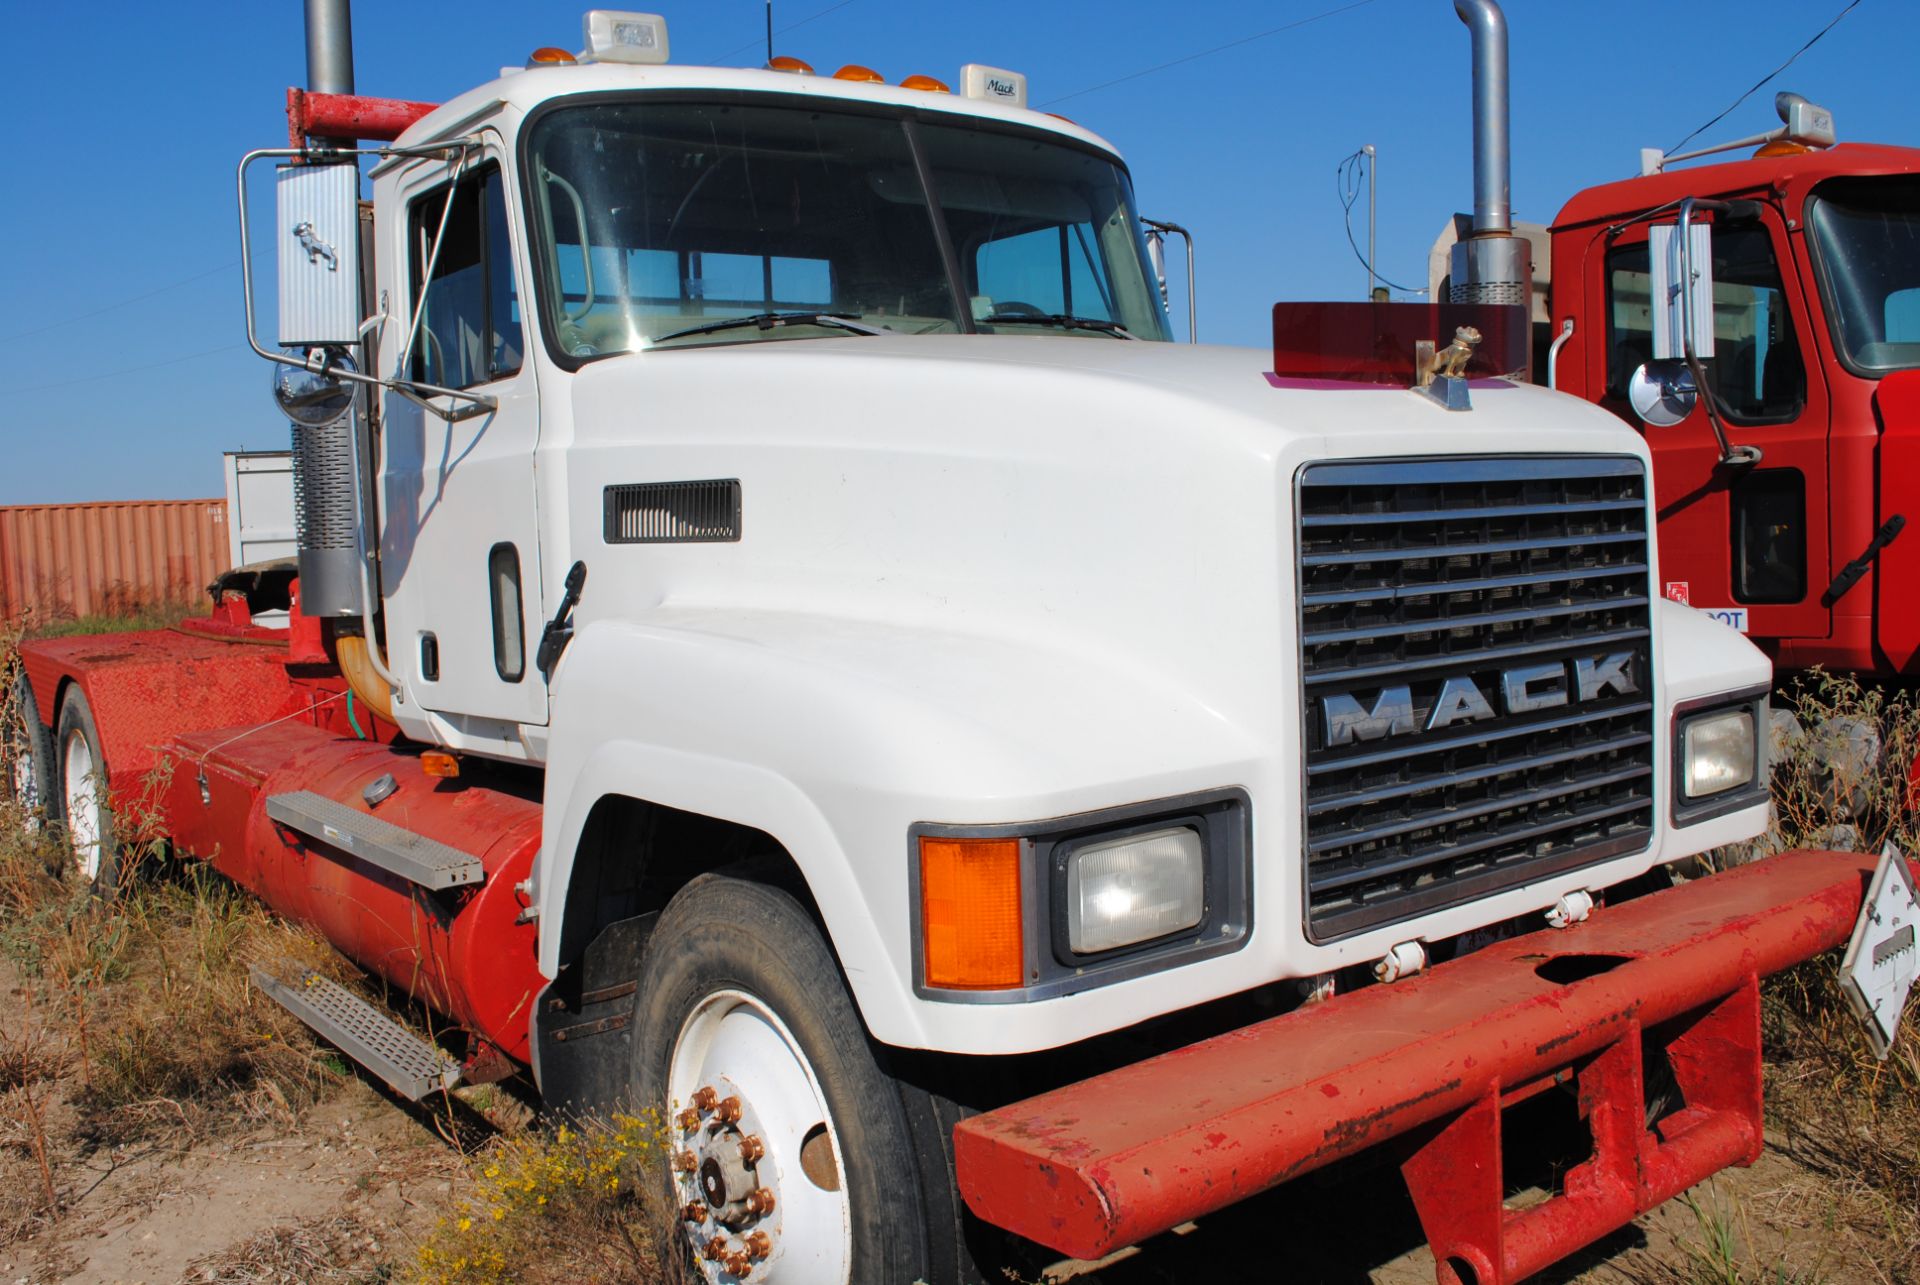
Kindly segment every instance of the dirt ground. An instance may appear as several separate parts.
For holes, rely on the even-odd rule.
[[[16,1089],[14,1112],[0,1121],[0,1283],[98,1282],[103,1285],[170,1285],[174,1282],[354,1282],[384,1280],[435,1223],[462,1173],[459,1151],[442,1136],[445,1126],[356,1078],[346,1078],[319,1103],[299,1112],[265,1103],[265,1109],[238,1113],[214,1125],[181,1112],[181,1129],[156,1131],[156,1141],[118,1146],[89,1146],[74,1106],[72,1067],[40,1087],[40,1125],[60,1214],[48,1217],[32,1124]],[[41,1021],[9,964],[0,966],[0,1034],[10,1048],[26,1043],[22,1030]]]
[[[98,1282],[104,1285],[356,1283],[408,1279],[420,1245],[455,1201],[466,1173],[444,1117],[409,1107],[358,1078],[348,1078],[315,1106],[243,1127],[154,1146],[88,1152],[70,1145],[51,1158],[63,1210],[58,1220],[19,1215],[20,1201],[6,1200],[0,1283]],[[1887,1282],[1884,1248],[1860,1230],[1856,1197],[1842,1176],[1822,1171],[1818,1148],[1776,1133],[1760,1165],[1729,1171],[1537,1279],[1559,1285],[1659,1282]],[[1086,1285],[1160,1285],[1167,1282],[1231,1280],[1413,1285],[1434,1280],[1434,1269],[1404,1190],[1391,1166],[1296,1184],[1096,1264],[1059,1264],[1045,1276]],[[0,1122],[0,1192],[35,1192],[41,1180],[23,1121]],[[45,1107],[48,1137],[71,1138],[69,1107],[56,1092]],[[0,1007],[0,1029],[31,1020],[17,988],[8,987],[13,1002]],[[484,1128],[477,1113],[461,1111],[467,1135]]]

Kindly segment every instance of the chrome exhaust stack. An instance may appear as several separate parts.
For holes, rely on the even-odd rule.
[[[1449,302],[1530,305],[1531,270],[1529,241],[1513,234],[1510,198],[1510,123],[1507,25],[1497,0],[1453,0],[1456,13],[1470,31],[1472,45],[1474,206],[1469,237],[1454,244],[1451,253]]]

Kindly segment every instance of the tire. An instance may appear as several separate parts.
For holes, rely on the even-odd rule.
[[[97,896],[110,897],[118,888],[125,873],[107,788],[107,767],[98,728],[82,689],[74,684],[63,697],[53,739],[54,763],[58,771],[61,813],[65,821],[69,853],[68,874],[85,880]]]
[[[831,950],[811,915],[792,895],[776,887],[722,873],[695,878],[672,899],[648,942],[639,977],[633,1078],[637,1104],[666,1108],[674,1157],[664,1217],[668,1253],[687,1279],[717,1285],[746,1276],[775,1285],[886,1285],[915,1281],[951,1285],[974,1275],[958,1234],[962,1219],[943,1135],[951,1131],[953,1107],[889,1076],[869,1038]],[[758,1138],[765,1152],[750,1168],[739,1160],[742,1138]],[[755,1190],[773,1195],[772,1211],[760,1216],[745,1194]],[[764,1257],[725,1259],[724,1253],[745,1254],[757,1232]],[[723,1238],[722,1258],[704,1252],[715,1237]]]
[[[58,797],[53,774],[52,740],[46,725],[41,720],[33,690],[24,675],[18,676],[4,711],[4,727],[0,727],[0,761],[11,800],[21,809],[22,827],[29,833],[38,833],[58,817]]]

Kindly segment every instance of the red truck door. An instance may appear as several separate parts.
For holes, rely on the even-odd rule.
[[[1830,631],[1830,612],[1819,600],[1831,577],[1827,509],[1829,403],[1797,275],[1780,267],[1791,262],[1781,218],[1771,206],[1761,206],[1759,217],[1722,221],[1711,229],[1715,353],[1703,366],[1723,408],[1730,441],[1762,449],[1757,468],[1719,468],[1719,450],[1703,403],[1679,424],[1664,429],[1641,425],[1625,400],[1628,378],[1653,353],[1647,223],[1634,224],[1610,241],[1596,237],[1606,321],[1603,403],[1642,429],[1654,454],[1661,576],[1666,593],[1712,613],[1755,638],[1825,638]]]

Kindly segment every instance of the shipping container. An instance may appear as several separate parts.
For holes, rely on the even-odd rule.
[[[42,620],[128,612],[153,605],[195,602],[215,576],[230,566],[226,500],[217,498],[173,501],[132,501],[13,506],[0,506],[0,619],[11,619],[30,609]]]

